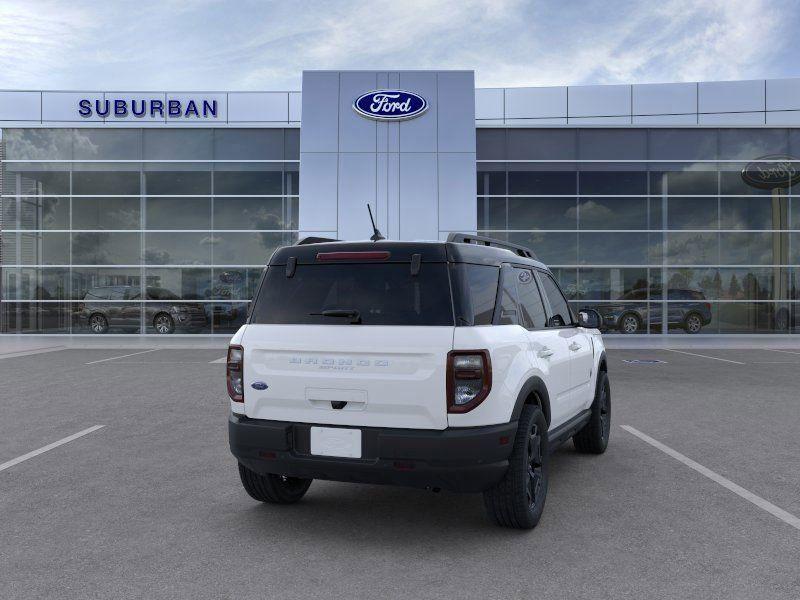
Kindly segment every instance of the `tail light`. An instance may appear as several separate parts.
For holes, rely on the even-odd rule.
[[[236,402],[244,402],[243,393],[244,386],[243,381],[243,360],[244,350],[242,346],[238,345],[232,345],[228,347],[226,374],[227,387],[230,399]]]
[[[708,311],[711,311],[711,303],[707,303],[709,302],[705,303],[705,306]]]
[[[489,354],[487,350],[459,350],[448,353],[447,374],[447,409],[449,413],[465,413],[475,408],[487,397],[491,388],[491,363]]]

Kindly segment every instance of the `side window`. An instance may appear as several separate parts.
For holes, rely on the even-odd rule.
[[[568,326],[572,324],[572,317],[566,300],[555,282],[549,274],[545,273],[540,273],[544,294],[547,296],[552,312],[551,318],[552,322],[551,326],[558,327]]]
[[[517,305],[515,277],[515,269],[508,267],[501,268],[500,282],[495,317],[495,323],[498,325],[514,325],[519,324]]]
[[[516,277],[519,306],[521,313],[521,324],[529,329],[539,329],[545,326],[546,317],[543,303],[538,286],[531,270],[522,268],[515,267],[514,270]]]

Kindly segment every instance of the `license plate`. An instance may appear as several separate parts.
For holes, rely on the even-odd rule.
[[[361,430],[359,429],[320,427],[312,426],[310,435],[311,455],[356,458],[361,458],[362,454],[361,437]]]

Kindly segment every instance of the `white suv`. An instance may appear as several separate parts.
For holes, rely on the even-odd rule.
[[[465,492],[482,492],[489,517],[501,526],[533,528],[541,517],[548,485],[548,454],[570,437],[579,451],[600,454],[607,448],[610,428],[610,388],[598,314],[588,310],[575,317],[551,272],[525,248],[477,236],[453,233],[446,242],[342,242],[311,238],[275,251],[264,273],[246,323],[233,337],[228,353],[227,382],[230,401],[229,437],[245,490],[256,500],[278,504],[297,502],[315,479],[400,485]]]

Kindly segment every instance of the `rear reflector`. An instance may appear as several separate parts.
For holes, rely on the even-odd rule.
[[[390,256],[390,252],[386,251],[364,251],[362,252],[334,252],[318,253],[316,257],[316,261],[328,261],[351,260],[387,260]]]

